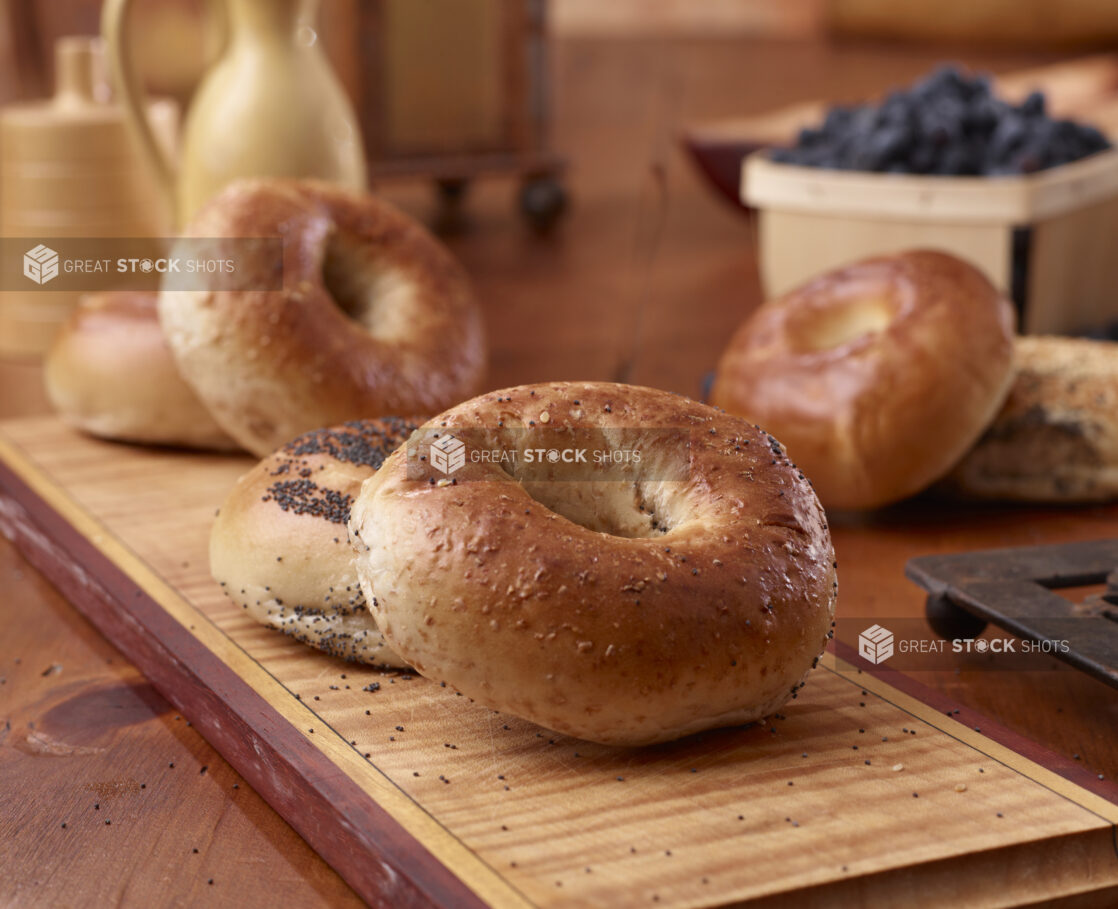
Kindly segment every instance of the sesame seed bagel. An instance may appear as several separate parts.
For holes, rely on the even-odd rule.
[[[238,290],[162,290],[159,302],[160,320],[181,371],[220,425],[248,450],[263,456],[300,433],[349,419],[440,411],[477,391],[486,358],[481,318],[463,271],[443,246],[413,220],[374,196],[355,194],[321,182],[289,179],[246,179],[231,184],[202,209],[183,233],[203,245],[207,258],[233,260]],[[282,290],[261,290],[276,279],[281,262],[274,245],[233,243],[229,239],[281,237]]]
[[[482,704],[579,738],[617,745],[639,745],[669,740],[710,728],[750,722],[774,711],[802,685],[830,635],[837,586],[833,552],[825,517],[810,484],[770,436],[740,419],[665,391],[616,384],[564,382],[507,388],[463,403],[426,424],[362,486],[349,522],[361,587],[379,626],[392,647],[420,673],[453,686]],[[599,463],[598,450],[621,460]]]
[[[282,631],[311,646],[347,660],[397,667],[405,665],[386,643],[370,615],[356,577],[346,527],[352,502],[365,478],[372,476],[393,450],[407,439],[417,422],[390,418],[355,421],[301,435],[272,454],[239,479],[220,509],[210,534],[210,571],[229,596],[259,622]]]
[[[217,424],[179,373],[158,323],[155,292],[116,291],[84,295],[59,332],[43,363],[45,386],[51,402],[65,422],[95,436],[122,441],[221,450],[235,450],[238,446]]]
[[[1012,382],[1013,308],[981,272],[957,257],[935,251],[913,251],[866,260],[821,276],[756,310],[732,339],[720,362],[710,402],[758,423],[777,436],[812,479],[823,503],[828,507],[869,508],[885,505],[918,492],[945,474],[975,442],[997,412]]]

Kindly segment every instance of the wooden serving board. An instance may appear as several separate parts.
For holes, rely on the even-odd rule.
[[[677,744],[623,751],[573,740],[483,708],[430,681],[339,662],[255,624],[222,594],[207,572],[207,538],[213,512],[250,460],[114,445],[78,436],[50,417],[0,423],[0,527],[204,734],[300,834],[371,903],[405,906],[722,906],[756,901],[759,906],[1001,905],[1088,892],[1118,897],[1115,788],[1099,783],[1094,793],[960,723],[900,687],[830,656],[796,699],[767,723],[695,736]]]

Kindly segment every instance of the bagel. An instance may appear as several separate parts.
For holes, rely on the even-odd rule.
[[[45,358],[44,378],[47,395],[64,422],[95,436],[123,441],[231,451],[239,447],[218,425],[179,374],[158,323],[155,292],[118,292],[95,293],[84,296],[61,328]]]
[[[638,745],[670,740],[710,728],[747,723],[770,713],[793,695],[822,652],[830,633],[837,586],[832,547],[824,514],[810,485],[773,438],[744,421],[665,391],[616,384],[563,382],[510,388],[467,401],[430,421],[365,484],[352,507],[350,529],[358,577],[374,617],[392,648],[420,673],[451,685],[482,704],[576,737],[609,744]],[[629,453],[618,469],[589,459],[552,458],[549,451],[596,445],[606,452]],[[431,443],[457,453],[443,477],[432,464]],[[528,462],[528,451],[548,453]]]
[[[361,485],[419,424],[411,421],[386,418],[356,421],[302,435],[264,459],[239,479],[220,509],[210,535],[210,571],[228,596],[258,621],[332,655],[348,660],[394,667],[405,666],[386,644],[369,613],[355,574],[346,528],[350,506]]]
[[[1118,497],[1118,343],[1074,338],[1026,336],[1016,340],[1015,379],[1004,405],[978,443],[950,473],[943,483],[944,489],[969,498],[1046,502],[1104,502]]]
[[[234,261],[238,290],[162,290],[159,301],[160,320],[181,371],[221,426],[247,449],[262,456],[304,431],[350,419],[408,413],[433,414],[474,393],[483,373],[485,355],[482,322],[463,271],[444,248],[419,225],[383,201],[318,182],[287,179],[249,179],[232,183],[201,210],[183,233],[195,253],[200,243],[209,259]],[[282,237],[282,290],[264,290],[279,266],[274,245],[236,241],[254,237]]]
[[[1012,381],[1013,313],[1011,305],[976,268],[953,256],[928,250],[873,258],[824,275],[759,308],[733,337],[719,364],[711,394],[711,403],[758,423],[786,443],[790,455],[811,478],[824,506],[867,509],[892,503],[920,491],[946,473],[974,443],[998,411]]]

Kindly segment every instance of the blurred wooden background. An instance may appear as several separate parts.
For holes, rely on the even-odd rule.
[[[780,37],[802,37],[822,31],[827,14],[827,0],[674,0],[550,0],[551,26],[557,34],[622,36],[628,34],[671,33],[757,35]]]
[[[621,37],[655,34],[797,38],[820,35],[882,39],[892,41],[943,42],[1034,49],[1106,48],[1118,46],[1118,4],[1112,0],[840,0],[552,0],[492,0],[530,9],[546,6],[549,31],[556,35]],[[96,33],[101,0],[0,0],[0,102],[46,94],[49,86],[50,48],[55,38],[67,34]],[[136,7],[147,39],[136,53],[154,91],[182,98],[206,60],[206,29],[199,25],[201,10],[222,0],[137,0]],[[350,34],[345,27],[364,0],[322,0],[320,17],[329,49],[339,52]],[[417,17],[432,21],[440,4],[446,5],[448,19],[460,18],[461,0],[407,0]],[[359,77],[359,69],[341,53],[335,65],[348,85]]]

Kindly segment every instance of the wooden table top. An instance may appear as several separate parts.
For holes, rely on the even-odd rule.
[[[473,276],[486,311],[492,347],[491,383],[496,386],[554,379],[620,379],[696,395],[730,332],[760,299],[750,224],[701,184],[676,142],[682,125],[712,117],[754,113],[807,98],[853,99],[914,78],[944,56],[1000,71],[1053,59],[1032,55],[955,53],[925,49],[701,39],[571,40],[556,46],[556,143],[573,164],[567,179],[574,205],[560,232],[544,240],[528,234],[516,216],[509,181],[497,180],[471,188],[464,230],[448,241]],[[0,843],[0,903],[159,906],[202,901],[241,906],[274,905],[357,905],[354,893],[93,628],[0,537]],[[986,509],[964,513],[921,501],[868,517],[836,516],[834,523],[842,586],[840,614],[870,617],[921,616],[922,596],[903,576],[878,568],[918,544],[944,551],[1116,535],[1118,508]],[[955,669],[921,673],[921,681],[1025,736],[1112,779],[1118,773],[1118,692],[1048,662],[1031,672],[994,672],[963,660]],[[176,798],[154,803],[127,825],[111,826],[114,797],[126,783],[172,766],[179,772]],[[0,361],[0,418],[46,411],[39,369],[35,363]],[[434,211],[428,186],[390,187],[384,193],[422,218]],[[24,819],[46,812],[57,818],[56,834],[48,840],[19,835]],[[37,726],[44,735],[14,742],[7,731]],[[104,821],[89,835],[89,817]]]

